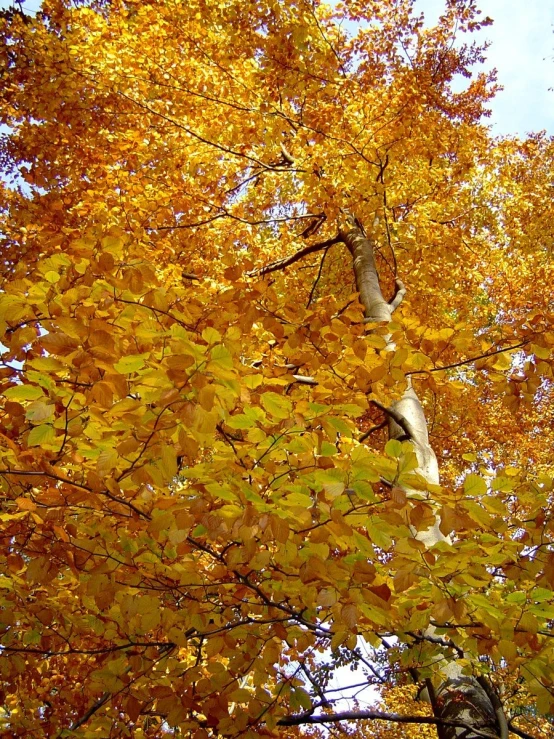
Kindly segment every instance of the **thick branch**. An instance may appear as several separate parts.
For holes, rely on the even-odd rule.
[[[405,632],[417,642],[426,641],[439,645],[452,650],[456,652],[461,660],[464,656],[463,648],[462,649],[452,641],[448,641],[440,637],[436,637],[429,633],[419,634],[412,632]]]
[[[283,143],[281,143],[280,148],[283,158],[289,165],[293,166],[295,165],[295,161],[291,154],[290,154],[286,148]]]
[[[395,281],[396,286],[396,290],[395,294],[391,300],[389,304],[391,308],[391,312],[394,312],[400,305],[406,293],[406,288],[404,284],[398,277]]]
[[[291,726],[307,724],[315,724],[336,723],[341,721],[362,720],[378,720],[410,724],[426,724],[459,727],[471,732],[472,737],[482,737],[486,739],[491,739],[491,734],[486,731],[481,731],[473,725],[463,721],[457,721],[433,717],[414,715],[406,715],[377,711],[345,711],[343,712],[317,715],[307,712],[282,718],[277,723],[282,726]]]
[[[276,261],[256,270],[247,273],[247,277],[261,276],[287,267],[305,257],[315,252],[328,248],[342,240],[337,236],[325,241],[309,245],[301,249],[292,255]]]
[[[504,709],[499,697],[490,683],[484,676],[478,676],[476,679],[479,684],[485,692],[494,710],[498,726],[500,739],[509,739],[509,728]]]
[[[410,424],[403,415],[391,407],[388,407],[382,404],[378,400],[371,399],[371,401],[375,406],[381,410],[403,430],[406,438],[405,440],[414,440],[414,431]]]
[[[536,739],[534,737],[518,727],[514,724],[513,720],[510,720],[509,725],[509,730],[516,735],[524,739]]]
[[[388,421],[386,419],[379,424],[372,427],[362,434],[359,438],[359,442],[361,443],[367,439],[370,435],[386,426]]]

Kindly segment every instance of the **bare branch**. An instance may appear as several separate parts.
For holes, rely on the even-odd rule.
[[[534,737],[518,727],[514,724],[513,720],[509,720],[509,729],[510,731],[523,739],[536,739]]]
[[[499,731],[500,739],[509,739],[509,727],[503,706],[498,695],[489,681],[483,676],[477,676],[476,680],[486,694],[494,710]]]
[[[292,255],[276,261],[256,270],[247,273],[247,277],[261,276],[287,267],[312,253],[328,248],[340,241],[339,235],[325,241],[309,245],[301,249]]]
[[[295,161],[291,154],[290,154],[286,148],[283,143],[281,143],[280,148],[282,155],[286,162],[292,166],[296,165],[295,164]]]
[[[359,441],[360,443],[366,440],[370,435],[386,426],[387,425],[387,421],[386,419],[382,422],[374,426],[365,432],[359,437]]]
[[[395,281],[396,286],[396,290],[395,294],[390,302],[391,310],[392,311],[396,310],[400,305],[406,293],[406,288],[403,282],[398,277]]]
[[[405,372],[406,376],[420,374],[424,374],[442,371],[472,363],[481,359],[484,359],[499,354],[517,349],[526,346],[530,341],[530,339],[526,339],[516,344],[489,352],[452,364],[433,368],[429,370],[416,370]]]
[[[439,726],[450,726],[463,728],[471,732],[473,737],[483,737],[483,739],[492,739],[489,731],[482,731],[473,725],[463,721],[458,721],[425,716],[401,714],[369,710],[371,711],[347,711],[336,713],[314,715],[310,712],[285,717],[276,722],[282,726],[291,726],[307,724],[315,724],[336,723],[341,721],[364,720],[378,720],[410,724],[429,724]]]
[[[325,259],[328,253],[328,250],[324,250],[320,263],[317,276],[312,286],[308,300],[307,307],[309,307],[313,299],[316,290],[322,275]]]
[[[82,717],[75,721],[72,725],[70,730],[74,731],[83,725],[110,699],[112,694],[109,692],[105,692],[85,713]]]
[[[404,417],[404,416],[392,408],[385,406],[378,401],[373,399],[369,400],[400,426],[407,436],[408,440],[412,440],[415,438],[413,429],[409,423]]]
[[[301,384],[305,384],[309,385],[316,386],[319,384],[313,377],[294,374],[293,377],[295,381]]]

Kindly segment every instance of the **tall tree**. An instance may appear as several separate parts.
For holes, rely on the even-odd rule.
[[[247,736],[312,734],[314,725],[354,721],[366,737],[394,725],[436,730],[439,739],[544,735],[553,706],[554,621],[552,344],[552,141],[545,136],[494,141],[483,122],[495,79],[471,73],[483,50],[461,40],[484,23],[473,0],[449,0],[435,28],[426,29],[409,0],[349,0],[332,8],[313,0],[178,2],[170,0],[46,1],[35,19],[13,9],[2,15],[2,163],[2,342],[0,434],[1,525],[0,634],[4,727],[9,736]],[[384,691],[385,708],[339,707],[331,677],[344,664]],[[414,694],[429,700],[429,709],[414,709]]]

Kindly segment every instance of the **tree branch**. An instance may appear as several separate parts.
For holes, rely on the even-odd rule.
[[[378,720],[410,724],[429,724],[439,726],[448,726],[464,728],[475,737],[483,737],[483,739],[491,739],[490,733],[480,730],[472,724],[465,722],[418,715],[407,715],[372,710],[368,711],[347,711],[329,714],[320,714],[314,715],[310,712],[284,717],[276,723],[282,726],[297,726],[305,724],[315,724],[336,723],[341,721],[362,720]]]
[[[499,731],[499,735],[500,739],[509,739],[509,728],[503,706],[496,692],[491,684],[483,675],[476,677],[476,680],[486,694],[494,710]]]
[[[359,438],[360,443],[366,440],[370,435],[386,426],[387,424],[386,418],[383,422],[372,427],[361,435]]]
[[[83,725],[110,699],[112,694],[109,692],[105,692],[96,702],[92,704],[90,708],[85,712],[82,717],[76,720],[71,726],[70,730],[75,731]]]
[[[286,162],[292,166],[296,165],[295,164],[295,160],[285,147],[283,143],[281,143],[280,148],[283,158]]]
[[[408,440],[414,440],[414,432],[411,426],[404,416],[392,408],[385,406],[378,401],[370,398],[370,402],[372,403],[381,410],[401,427],[407,437]]]
[[[292,255],[276,261],[256,270],[247,273],[247,277],[261,276],[287,267],[312,253],[328,248],[340,241],[340,237],[336,236],[325,241],[309,245],[301,249]]]
[[[396,286],[396,290],[395,294],[389,303],[391,307],[391,312],[394,312],[400,305],[406,293],[406,288],[403,282],[398,277],[395,281]]]
[[[464,653],[462,649],[452,641],[448,641],[440,637],[436,637],[430,634],[419,634],[412,632],[405,632],[410,636],[418,643],[424,641],[439,645],[452,650],[457,653],[460,659],[464,658]]]
[[[406,376],[420,374],[424,374],[442,371],[472,363],[481,359],[487,358],[498,354],[511,351],[527,345],[530,341],[530,339],[526,339],[514,345],[489,352],[452,364],[433,368],[429,370],[416,370],[405,372]]]
[[[513,720],[509,720],[509,729],[510,731],[523,739],[536,739],[534,737],[523,730],[519,728],[514,724]]]
[[[56,474],[45,471],[32,471],[13,469],[0,469],[0,476],[5,475],[40,477],[51,479],[91,493],[96,493],[104,496],[116,503],[127,508],[135,513],[140,517],[150,520],[150,516],[138,508],[131,502],[118,497],[109,492],[107,489],[96,491],[87,485],[81,484]]]
[[[313,299],[316,290],[322,275],[325,259],[328,253],[327,248],[323,253],[317,275],[315,280],[312,286],[306,307],[309,307]]]

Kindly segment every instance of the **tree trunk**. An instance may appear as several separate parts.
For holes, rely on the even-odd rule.
[[[475,728],[475,733],[463,727],[439,727],[440,739],[455,739],[459,737],[470,739],[486,736],[496,739],[508,739],[507,726],[499,701],[493,706],[494,696],[490,687],[484,681],[462,674],[462,667],[456,659],[444,657],[438,665],[444,678],[436,693],[433,705],[434,714],[439,718],[461,721]],[[367,322],[390,322],[394,310],[400,301],[387,302],[382,293],[375,261],[373,243],[365,235],[354,219],[350,219],[350,229],[339,234],[352,255],[356,284]],[[389,410],[389,437],[393,439],[405,438],[409,431],[408,441],[413,445],[419,464],[417,472],[432,485],[439,485],[439,471],[436,456],[429,442],[427,423],[423,409],[415,390],[408,380],[408,386],[403,395]],[[442,541],[450,544],[450,539],[441,533],[437,515],[434,525],[424,531],[413,532],[415,537],[429,548]],[[436,630],[430,625],[423,636],[434,636]],[[404,488],[409,498],[413,492],[410,488]]]

